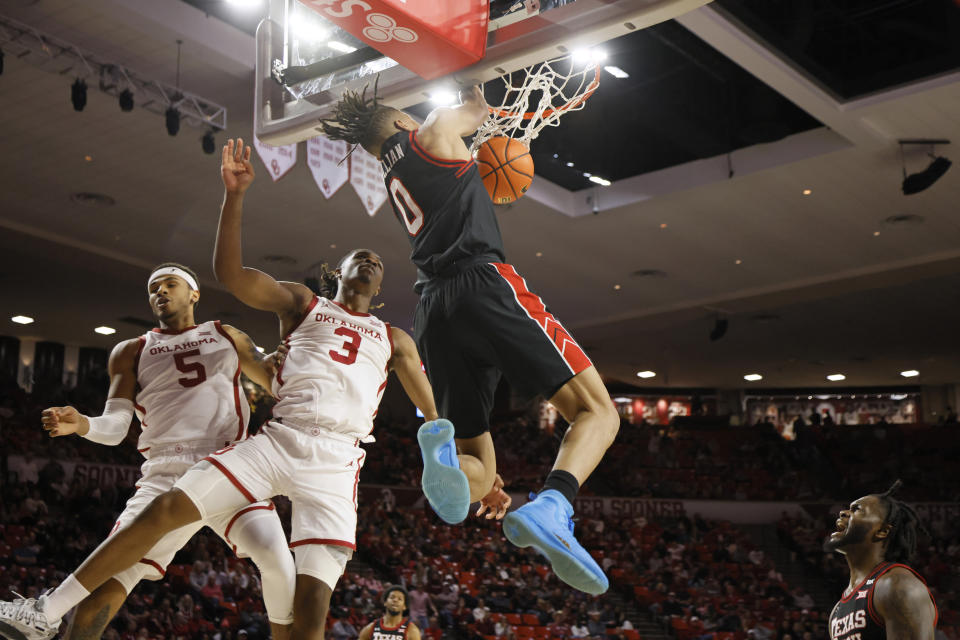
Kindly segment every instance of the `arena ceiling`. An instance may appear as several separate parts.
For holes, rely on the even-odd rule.
[[[851,385],[899,384],[901,369],[919,369],[921,385],[960,381],[960,346],[954,329],[960,320],[960,170],[954,168],[924,193],[903,197],[899,138],[954,139],[936,152],[957,160],[960,140],[960,83],[956,4],[950,0],[919,2],[782,2],[718,0],[705,8],[611,46],[620,66],[637,65],[623,85],[606,79],[583,116],[542,147],[621,177],[612,187],[576,190],[574,178],[549,173],[551,154],[537,161],[542,173],[576,193],[539,183],[537,193],[500,213],[509,258],[587,348],[606,377],[655,386],[742,387],[744,373],[762,373],[761,387],[826,385],[827,373],[844,372]],[[152,264],[175,259],[196,267],[205,282],[201,316],[221,316],[268,345],[277,339],[276,322],[269,315],[245,309],[214,284],[210,262],[221,193],[217,158],[200,151],[201,130],[183,126],[176,138],[167,135],[161,118],[140,108],[122,114],[114,99],[91,88],[84,112],[75,113],[68,98],[73,75],[48,73],[8,54],[0,80],[0,173],[4,190],[0,210],[0,333],[103,348],[143,330],[136,320],[149,321],[143,282]],[[0,13],[169,83],[175,79],[177,37],[183,39],[182,87],[229,107],[228,129],[216,137],[251,136],[253,38],[246,30],[179,0],[0,1]],[[381,316],[409,328],[415,303],[407,243],[387,207],[369,218],[348,186],[325,201],[307,169],[301,144],[299,163],[284,179],[272,184],[262,167],[248,198],[244,242],[248,262],[282,278],[299,279],[316,263],[336,260],[348,247],[367,246],[381,252],[388,266]],[[929,163],[924,147],[907,147],[903,157],[909,171],[919,171]],[[115,204],[99,207],[70,199],[76,193],[105,193]],[[729,330],[719,341],[708,339],[717,317],[728,318]],[[610,109],[629,102],[635,118],[611,117]],[[735,85],[727,103],[717,102],[717,86]],[[95,336],[93,326],[116,326],[116,336]],[[37,318],[30,326],[9,323],[15,313]],[[647,383],[633,376],[641,368],[659,372]]]

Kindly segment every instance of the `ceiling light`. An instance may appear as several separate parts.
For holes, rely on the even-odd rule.
[[[754,373],[752,374],[748,374],[744,376],[745,380],[753,382],[754,381],[758,381],[763,379],[763,376],[759,374]]]
[[[614,290],[618,290],[617,291],[621,289],[621,285],[619,284],[615,284],[614,286]]]
[[[736,265],[738,265],[742,264],[742,260],[740,259],[736,259],[735,262]]]
[[[598,176],[589,176],[589,181],[593,182],[602,186],[608,186],[612,183],[608,180]]]
[[[85,154],[84,159],[87,162],[91,162],[93,161],[93,157],[90,155],[86,155]]]
[[[656,373],[648,370],[649,371],[641,371],[636,374],[638,378],[639,377],[645,379],[655,377]]]
[[[34,319],[31,317],[20,315],[11,317],[11,321],[15,323],[25,325],[33,323]]]
[[[115,328],[104,326],[99,326],[94,329],[95,333],[103,335],[111,335],[117,332]]]
[[[332,249],[336,249],[337,247],[337,245],[335,244],[331,244],[330,247]]]
[[[621,79],[629,77],[629,74],[620,68],[615,66],[605,66],[603,69],[615,77]]]
[[[661,223],[660,225],[660,229],[664,229],[668,227],[667,223]]]
[[[71,101],[75,111],[80,112],[84,109],[87,101],[87,86],[84,80],[77,78],[71,87]]]
[[[165,124],[167,132],[170,136],[176,136],[180,127],[180,114],[178,110],[171,106],[165,112]]]
[[[587,172],[585,172],[584,171],[583,176],[587,178],[591,178],[592,174],[593,173]]]
[[[904,370],[906,371],[901,371],[900,374],[903,377],[915,377],[919,375],[919,371],[917,370]]]
[[[431,99],[432,102],[440,106],[449,106],[457,103],[457,95],[451,91],[445,90],[440,90],[433,93]]]
[[[257,346],[256,348],[258,352],[263,353],[265,353],[265,349],[263,347]]]
[[[124,89],[118,96],[118,101],[121,111],[126,112],[131,112],[134,108],[134,97],[130,89]]]
[[[572,53],[573,62],[577,64],[584,64],[591,63],[595,64],[601,62],[606,59],[607,55],[604,51],[597,49],[577,49]]]
[[[878,231],[874,231],[873,234],[874,237],[876,237],[880,235],[880,232]]]
[[[568,167],[573,167],[574,165],[574,163],[572,162],[567,162],[566,165]]]
[[[534,255],[538,258],[539,258],[543,256],[543,253],[539,251]]]
[[[811,189],[804,189],[802,192],[803,195],[806,196],[813,194]]]
[[[846,376],[843,374],[836,373],[838,374],[831,374],[826,376],[827,380],[832,381],[841,381],[846,379]]]
[[[351,53],[357,50],[356,48],[338,41],[331,40],[326,43],[328,47],[341,52],[346,53]]]

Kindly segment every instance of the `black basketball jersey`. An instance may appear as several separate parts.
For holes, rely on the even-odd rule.
[[[895,567],[905,568],[910,571],[926,585],[922,577],[912,568],[904,564],[884,562],[879,565],[859,584],[848,594],[841,598],[832,611],[829,620],[829,634],[831,640],[886,640],[885,623],[873,607],[873,595],[876,584],[880,577]],[[936,618],[933,625],[936,626]]]
[[[417,141],[416,132],[401,131],[387,139],[382,146],[381,163],[389,199],[396,215],[406,229],[412,248],[411,259],[418,268],[418,291],[426,280],[434,277],[452,275],[478,257],[487,257],[492,262],[505,262],[503,244],[492,201],[482,182],[475,162],[438,158],[428,153]]]
[[[397,626],[393,627],[388,627],[383,625],[383,618],[379,617],[375,622],[373,627],[371,640],[405,640],[407,629],[410,623],[408,618],[403,618]]]

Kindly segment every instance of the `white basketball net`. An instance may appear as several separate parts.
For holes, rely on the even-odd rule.
[[[558,125],[561,116],[572,111],[580,110],[599,84],[600,61],[593,60],[582,63],[574,60],[572,53],[501,77],[507,90],[501,105],[490,105],[491,116],[479,127],[470,149],[472,154],[488,139],[498,136],[507,136],[520,141],[529,146],[529,142],[537,137],[543,128]],[[521,84],[517,87],[511,82],[522,77]]]

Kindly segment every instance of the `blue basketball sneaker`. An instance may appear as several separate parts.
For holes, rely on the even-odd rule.
[[[444,418],[422,424],[418,432],[417,437],[423,458],[422,489],[430,504],[439,517],[449,524],[461,523],[467,516],[470,503],[470,493],[468,480],[465,474],[460,470],[454,438],[454,425]]]
[[[503,521],[503,531],[509,541],[519,547],[532,546],[549,560],[557,577],[574,588],[596,596],[607,591],[610,583],[601,568],[574,537],[573,508],[563,495],[556,490],[548,489],[535,496],[533,500],[507,515]]]

